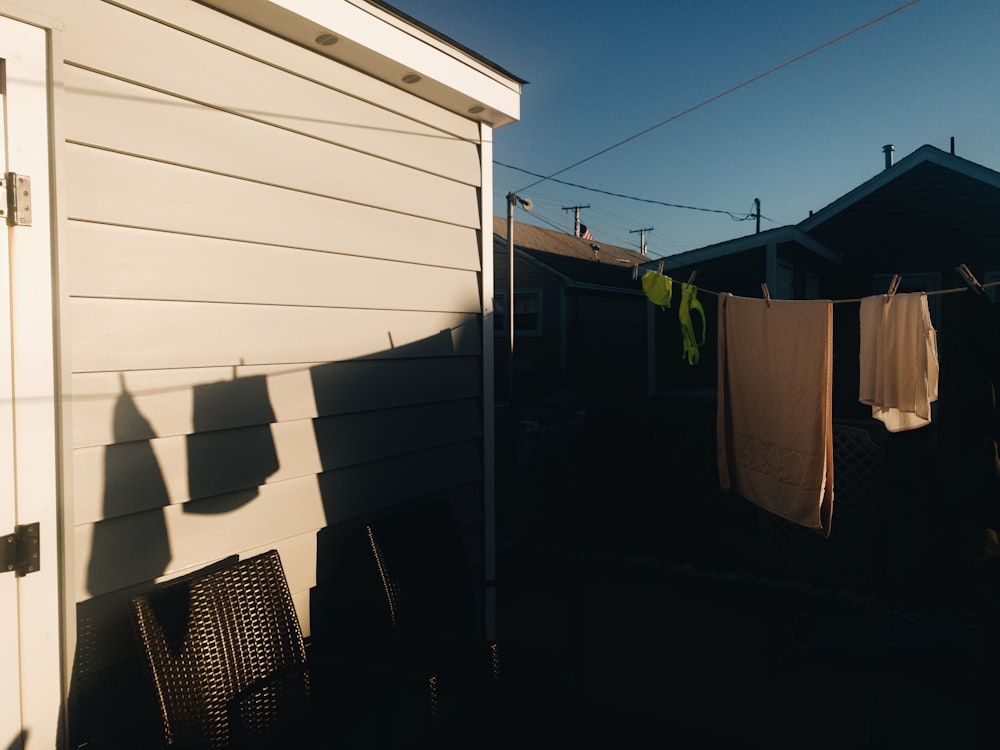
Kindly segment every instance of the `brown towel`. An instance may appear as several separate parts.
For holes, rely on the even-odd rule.
[[[732,491],[787,520],[829,536],[833,502],[832,375],[832,304],[829,300],[799,301],[752,299],[719,294],[717,448],[721,490]]]

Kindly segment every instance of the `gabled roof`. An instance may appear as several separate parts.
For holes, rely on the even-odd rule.
[[[1000,240],[1000,173],[928,145],[924,145],[800,223],[798,228],[816,240],[844,254],[847,262],[892,266],[905,273],[916,259],[937,258],[952,265],[962,262],[974,264],[995,256]]]
[[[794,242],[828,261],[839,265],[844,261],[839,254],[835,253],[794,226],[784,226],[672,255],[664,259],[667,267],[686,267],[731,255],[751,249]],[[647,258],[643,262],[644,267],[657,266],[659,259],[652,260]]]
[[[649,259],[637,251],[601,242],[586,240],[564,232],[547,229],[514,221],[514,239],[516,248],[537,250],[556,255],[571,257],[598,263],[612,263],[618,266],[630,267]],[[494,216],[494,235],[507,240],[507,221],[505,217]],[[596,253],[592,246],[596,245],[599,249]]]
[[[952,174],[952,185],[969,181],[982,183],[982,187],[1000,189],[1000,173],[930,145],[924,145],[867,181],[834,201],[797,225],[803,232],[809,232],[890,184],[899,181],[906,175],[914,188],[923,188],[935,203],[948,196],[948,192],[942,192],[948,187],[943,183],[946,173]],[[909,214],[917,207],[909,202],[906,207]],[[931,181],[937,179],[940,183],[932,185]]]
[[[601,242],[586,240],[563,232],[546,229],[514,221],[514,233],[515,254],[538,267],[543,268],[570,286],[637,290],[637,286],[632,277],[631,269],[649,259],[637,251]],[[494,243],[497,248],[505,250],[507,246],[507,220],[503,217],[494,216]]]

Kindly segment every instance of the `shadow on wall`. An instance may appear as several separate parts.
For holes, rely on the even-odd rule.
[[[159,744],[160,720],[142,669],[127,608],[127,600],[189,555],[190,540],[169,537],[175,525],[190,527],[198,515],[223,514],[251,503],[280,462],[271,427],[276,418],[265,376],[254,376],[193,386],[193,431],[186,439],[188,498],[179,509],[171,507],[171,494],[184,478],[166,476],[156,454],[171,440],[157,444],[155,428],[137,405],[139,393],[128,392],[122,375],[113,414],[113,442],[104,450],[103,520],[95,524],[86,582],[91,598],[77,604],[77,641],[67,710],[69,747],[147,747]],[[482,513],[482,373],[480,331],[459,327],[361,359],[312,366],[307,372],[317,415],[313,431],[320,463],[319,490],[328,521],[386,514],[395,505],[417,504],[432,497],[466,508],[457,520],[468,527],[470,511]],[[321,562],[331,556],[322,530],[317,538],[317,582],[328,575]],[[237,548],[217,550],[216,557],[244,551]],[[481,545],[481,526],[471,536]]]
[[[70,747],[92,742],[100,746],[154,746],[159,743],[157,707],[151,703],[127,611],[127,599],[152,584],[131,585],[135,580],[152,581],[164,575],[172,558],[166,511],[171,502],[165,479],[151,441],[158,436],[147,418],[140,411],[121,376],[121,391],[113,411],[113,443],[105,448],[103,520],[95,524],[86,584],[93,597],[77,604],[77,639],[68,707]],[[193,434],[187,437],[189,501],[181,506],[184,513],[227,513],[245,504],[258,495],[258,486],[279,467],[270,427],[274,417],[263,375],[195,386],[193,390]],[[236,429],[222,429],[250,422],[259,423]]]

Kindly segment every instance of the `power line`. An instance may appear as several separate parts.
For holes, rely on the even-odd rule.
[[[671,116],[664,120],[575,162],[516,191],[520,192],[526,190],[608,152],[718,100],[826,48],[871,26],[920,1],[918,0],[909,0],[894,9],[830,40],[792,58],[714,96]]]
[[[619,198],[674,208],[728,215],[734,221],[744,221],[757,217],[753,209],[744,214],[723,210],[698,207],[673,203],[652,199],[643,198],[582,185],[537,174],[528,170],[494,160],[494,164],[544,179],[539,182],[547,180],[568,186]],[[762,216],[766,220],[775,223],[772,219]]]

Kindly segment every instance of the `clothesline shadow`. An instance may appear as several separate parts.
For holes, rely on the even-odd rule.
[[[141,411],[122,374],[118,375],[120,391],[112,411],[112,441],[104,447],[102,519],[94,523],[86,579],[89,597],[77,604],[77,638],[68,703],[66,733],[73,746],[92,741],[109,746],[157,746],[158,716],[140,660],[126,606],[128,598],[151,585],[134,581],[155,581],[166,573],[173,556],[166,512],[174,502],[184,501],[180,511],[186,514],[226,514],[257,498],[260,485],[279,468],[270,426],[274,419],[264,376],[241,377],[193,386],[193,433],[186,437],[188,498],[172,498],[153,441],[159,437],[149,419]]]

